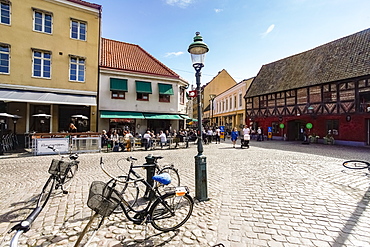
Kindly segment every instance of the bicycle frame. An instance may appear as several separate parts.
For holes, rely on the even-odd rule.
[[[162,199],[162,195],[157,188],[151,185],[135,171],[132,169],[137,168],[148,167],[144,165],[134,166],[133,162],[134,158],[130,157],[131,163],[130,168],[128,174],[132,174],[137,178],[130,181],[130,175],[127,176],[127,181],[122,181],[109,174],[103,167],[104,164],[101,157],[101,167],[104,172],[113,179],[112,190],[110,190],[108,195],[109,197],[112,195],[113,191],[117,184],[117,182],[124,183],[129,183],[142,182],[150,192],[154,194],[154,200],[150,200],[144,209],[139,210],[135,210],[123,197],[120,193],[117,194],[120,199],[121,203],[123,203],[125,207],[122,208],[125,215],[129,220],[136,224],[142,223],[144,219],[140,217],[137,219],[132,217],[127,213],[132,212],[140,215],[147,216],[149,212],[150,208],[155,200],[160,200],[161,204],[173,215],[173,211]]]

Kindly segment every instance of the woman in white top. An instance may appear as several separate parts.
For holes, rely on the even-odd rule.
[[[249,148],[250,134],[250,129],[246,124],[244,128],[243,127],[244,140],[242,141],[241,148],[243,148],[243,146],[247,146],[245,147]]]
[[[165,133],[161,130],[160,132],[160,136],[159,134],[161,148],[163,148],[163,145],[166,145],[167,141],[167,138]]]

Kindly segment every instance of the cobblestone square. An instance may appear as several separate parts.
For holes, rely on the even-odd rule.
[[[261,142],[252,141],[249,149],[232,148],[231,142],[227,141],[219,144],[204,145],[204,154],[207,158],[208,201],[197,202],[190,220],[176,232],[162,233],[157,231],[150,225],[134,225],[125,219],[123,214],[114,214],[106,221],[104,226],[98,233],[92,246],[211,246],[217,243],[222,243],[226,246],[338,246],[370,246],[370,214],[369,203],[370,191],[369,186],[370,178],[367,170],[347,170],[342,165],[343,161],[352,159],[367,160],[370,149],[318,144],[303,145],[299,142],[267,141]],[[56,191],[29,231],[20,238],[21,246],[72,246],[91,215],[91,211],[86,204],[90,183],[95,180],[108,181],[108,178],[99,167],[99,161],[102,156],[107,167],[113,173],[119,175],[123,173],[116,165],[118,160],[130,156],[138,158],[139,164],[145,163],[145,157],[149,154],[165,156],[159,164],[173,163],[179,170],[182,185],[187,185],[195,196],[195,162],[194,157],[197,153],[196,145],[191,144],[188,149],[180,149],[126,152],[120,153],[98,153],[80,154],[79,170],[72,184],[69,194],[63,195],[60,191]],[[51,160],[57,156],[48,156],[0,157],[0,234],[1,246],[8,246],[12,234],[6,234],[10,227],[27,216],[35,205],[35,201],[49,175],[48,170]],[[120,161],[120,167],[127,171],[129,165],[128,161]]]

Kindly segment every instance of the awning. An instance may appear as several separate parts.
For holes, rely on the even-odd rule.
[[[143,114],[146,120],[147,119],[159,119],[176,120],[181,120],[184,118],[182,118],[178,115],[159,114],[145,113],[143,113]]]
[[[172,84],[166,84],[158,83],[159,93],[159,94],[170,95],[174,95],[174,90],[173,92]]]
[[[74,105],[81,105],[96,106],[96,96],[88,95],[66,94],[60,93],[46,92],[32,91],[20,90],[0,89],[0,101],[24,102],[37,103],[57,104]]]
[[[186,115],[182,115],[182,113],[180,116],[185,119],[190,119],[190,120],[192,119],[188,116]]]
[[[114,78],[110,78],[110,90],[113,91],[123,91],[127,92],[128,91],[127,80],[128,79],[120,79]]]
[[[137,81],[136,82],[136,92],[139,93],[147,93],[151,94],[152,92],[151,82]]]
[[[144,117],[142,113],[138,112],[134,112],[116,111],[100,111],[100,117],[103,118],[129,118],[144,119]]]

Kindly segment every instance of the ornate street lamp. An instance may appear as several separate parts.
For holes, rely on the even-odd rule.
[[[202,116],[201,95],[200,78],[201,74],[201,70],[204,66],[205,54],[209,51],[208,46],[204,43],[202,38],[199,32],[196,32],[196,36],[194,38],[194,42],[189,45],[188,51],[191,55],[193,66],[196,72],[195,74],[196,78],[197,92],[198,116],[198,136],[197,149],[198,153],[195,157],[195,176],[196,198],[200,201],[204,201],[208,200],[207,189],[207,180],[206,161],[206,157],[203,153],[202,126]]]
[[[216,96],[215,94],[210,94],[209,97],[210,95],[211,105],[211,126],[214,127],[215,123],[214,125],[213,118],[214,104],[214,100]]]

